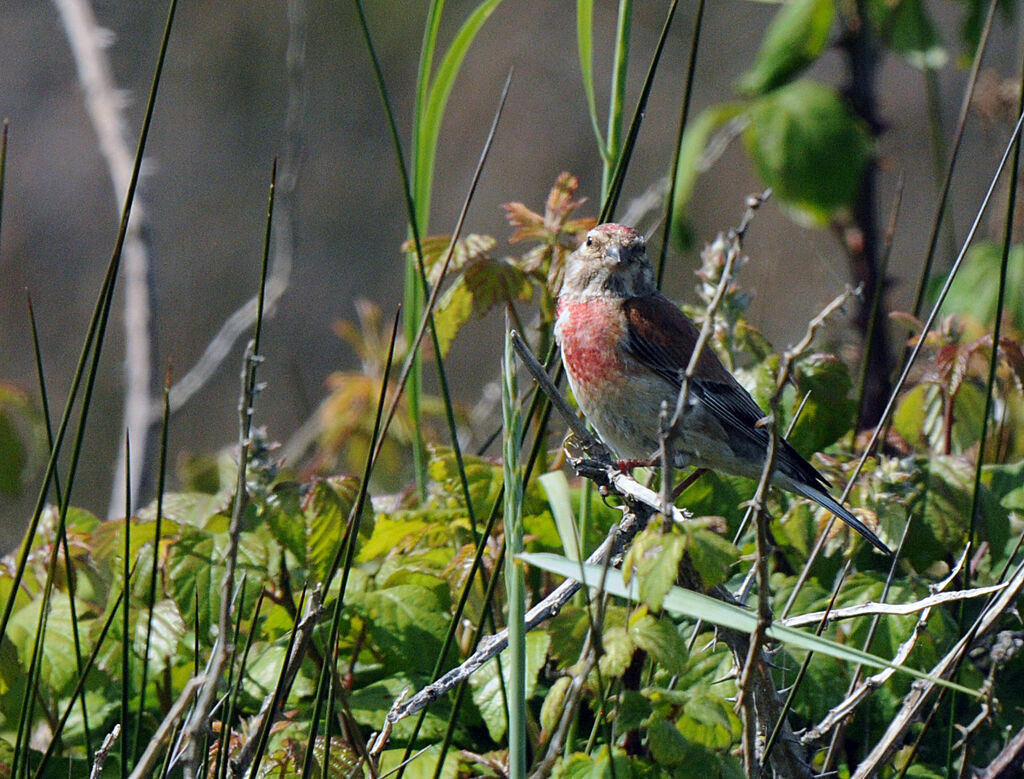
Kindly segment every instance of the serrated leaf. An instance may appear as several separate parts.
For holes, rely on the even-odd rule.
[[[672,723],[668,722],[661,716],[653,716],[647,727],[648,746],[654,759],[661,765],[670,766],[679,764],[686,759],[689,745],[683,735]]]
[[[683,708],[683,714],[677,724],[680,733],[688,740],[712,749],[727,749],[739,735],[742,726],[730,703],[714,693],[706,692],[689,697]]]
[[[737,89],[745,95],[758,95],[763,94],[789,81],[817,59],[826,47],[835,13],[833,0],[792,0],[783,4],[767,29],[753,66],[738,80]]]
[[[185,634],[186,626],[176,604],[171,599],[163,599],[155,604],[152,610],[152,621],[149,621],[147,612],[143,610],[137,619],[133,647],[136,657],[148,657],[149,671],[151,678],[160,673],[176,655],[178,643]],[[148,656],[145,652],[147,631],[150,639]]]
[[[56,591],[51,594],[40,667],[40,680],[44,687],[57,694],[67,693],[77,680],[78,672],[71,618],[71,607],[70,600],[66,593]],[[33,652],[42,599],[37,598],[11,616],[8,631],[11,641],[16,648],[22,668],[27,669]],[[83,604],[76,602],[80,637],[83,643],[82,651],[87,656],[91,646],[87,640],[89,620],[82,620]]]
[[[400,766],[402,767],[402,776],[411,779],[457,779],[459,772],[459,761],[451,750],[447,751],[439,770],[438,765],[441,747],[438,743],[414,753],[410,758],[406,758],[406,749],[392,749],[383,751],[379,763],[379,776],[395,776]]]
[[[687,528],[686,539],[686,551],[704,586],[710,588],[727,580],[739,556],[739,550],[731,543],[717,534],[705,528],[696,527],[692,529]]]
[[[681,674],[685,672],[689,653],[686,643],[679,634],[674,624],[665,618],[658,618],[648,613],[643,613],[631,618],[628,628],[628,633],[634,644],[648,653],[651,658],[672,674]]]
[[[457,333],[470,319],[482,317],[497,305],[518,300],[528,300],[533,292],[529,279],[522,269],[505,259],[481,255],[471,259],[453,284],[439,297],[434,314],[435,325],[442,358],[446,354]]]
[[[793,432],[787,440],[806,457],[826,449],[851,429],[856,409],[854,400],[850,396],[852,382],[846,364],[833,355],[815,353],[801,358],[795,366],[794,375],[798,393],[797,404],[807,396]]]
[[[551,686],[542,703],[539,720],[544,733],[551,733],[557,726],[562,716],[565,706],[565,696],[572,681],[569,676],[559,676]]]
[[[303,512],[308,530],[308,561],[311,572],[317,581],[325,582],[328,574],[328,569],[335,557],[345,532],[348,519],[354,505],[359,487],[359,479],[349,476],[338,476],[317,482]]]
[[[500,744],[507,730],[508,715],[502,690],[511,690],[510,681],[511,665],[507,649],[501,653],[501,669],[503,680],[499,679],[497,659],[492,659],[470,677],[470,684],[472,697],[483,718],[492,739]],[[526,634],[526,685],[525,692],[527,700],[531,699],[536,687],[538,675],[545,662],[550,639],[546,633],[533,632]]]
[[[348,608],[359,615],[368,623],[370,640],[382,654],[388,667],[405,672],[429,674],[433,669],[447,629],[447,612],[435,593],[415,585],[399,585],[375,591],[352,593],[348,595]]]
[[[613,627],[605,630],[602,636],[602,646],[603,652],[599,659],[599,668],[606,678],[621,676],[631,662],[635,650],[635,646],[624,627]]]
[[[764,184],[800,219],[819,225],[827,223],[836,211],[850,206],[858,190],[863,172],[873,153],[873,143],[869,132],[860,120],[853,115],[834,90],[819,83],[804,80],[789,84],[754,101],[749,110],[750,122],[743,134],[744,143]]]

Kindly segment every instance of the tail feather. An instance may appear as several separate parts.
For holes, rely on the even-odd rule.
[[[814,486],[783,477],[784,486],[788,489],[814,501],[832,513],[862,535],[875,547],[886,554],[892,554],[892,550],[885,544],[862,522],[824,490]]]

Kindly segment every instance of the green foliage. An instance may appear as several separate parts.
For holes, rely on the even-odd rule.
[[[227,696],[208,724],[235,760],[258,727],[257,713],[275,693],[312,593],[325,600],[285,690],[262,764],[253,776],[358,775],[365,734],[379,730],[396,701],[471,655],[478,639],[509,622],[523,649],[518,693],[507,651],[480,666],[463,692],[439,697],[422,717],[398,720],[378,769],[384,775],[413,753],[405,777],[499,775],[509,770],[509,744],[537,759],[559,738],[553,777],[743,776],[744,723],[737,708],[745,656],[728,640],[763,628],[778,688],[786,690],[807,658],[807,674],[793,692],[791,720],[814,726],[838,704],[858,668],[883,669],[911,641],[909,658],[848,721],[849,755],[864,750],[894,716],[904,696],[963,635],[958,605],[830,621],[819,634],[776,621],[760,626],[755,609],[707,594],[741,593],[757,551],[744,503],[754,492],[751,481],[708,474],[678,497],[693,516],[678,525],[655,519],[627,547],[619,569],[579,563],[621,516],[614,499],[556,472],[536,479],[536,471],[557,461],[556,444],[528,417],[507,371],[503,460],[456,455],[429,424],[445,403],[418,390],[402,401],[366,484],[356,476],[371,451],[378,400],[402,392],[384,367],[390,356],[407,360],[407,344],[392,344],[378,308],[363,302],[357,324],[338,325],[362,365],[331,377],[320,420],[318,451],[308,471],[284,472],[255,433],[241,495],[235,495],[237,465],[228,457],[199,457],[181,465],[181,489],[127,518],[102,521],[85,511],[46,509],[25,542],[25,572],[0,569],[0,593],[12,614],[0,643],[0,775],[17,758],[33,769],[44,760],[39,744],[53,742],[43,776],[85,775],[101,735],[120,722],[123,694],[144,749],[189,679],[208,664],[218,638],[234,647],[216,691]],[[893,545],[908,530],[897,567],[838,524],[809,562],[829,515],[805,500],[773,493],[768,500],[771,578],[756,587],[778,617],[881,602],[912,604],[948,573],[968,541],[973,507],[978,546],[969,560],[971,585],[997,584],[1015,552],[1024,513],[1024,352],[1021,348],[1020,246],[1012,250],[1006,329],[997,345],[977,324],[992,321],[998,248],[978,246],[946,305],[959,313],[927,336],[923,370],[899,400],[887,451],[858,467],[851,368],[835,355],[809,350],[798,356],[779,396],[779,429],[796,419],[790,442],[811,458],[834,485],[850,483],[850,506]],[[673,209],[680,220],[720,133],[741,136],[758,173],[794,215],[820,225],[848,210],[874,152],[871,134],[831,87],[799,78],[827,49],[838,7],[827,0],[798,0],[782,6],[738,87],[741,99],[708,108],[690,124],[682,142]],[[500,308],[536,304],[540,348],[546,346],[566,256],[595,220],[581,214],[578,179],[563,172],[538,211],[514,201],[504,206],[518,256],[499,256],[497,238],[469,233],[455,242],[435,315],[439,361],[469,323]],[[417,93],[413,187],[415,215],[426,226],[437,143],[447,101],[468,48],[499,0],[477,4],[434,69],[442,1],[429,7]],[[1009,614],[1000,637],[983,636],[957,681],[945,681],[976,714],[972,691],[984,685],[1004,704],[975,724],[975,737],[996,744],[1020,707],[1021,660],[1011,650],[1018,624]],[[749,298],[734,280],[720,302],[711,344],[765,407],[778,390],[782,358],[744,316]],[[619,153],[631,3],[621,2],[607,135],[599,130],[593,73],[592,2],[579,0],[577,39],[584,89],[607,175]],[[887,46],[921,69],[940,67],[946,54],[922,1],[870,2],[868,21]],[[0,494],[16,494],[38,453],[41,426],[25,395],[0,383]],[[524,637],[516,604],[538,603],[557,576],[582,579],[586,586],[561,612]],[[698,276],[700,298],[710,302],[723,271],[728,239],[707,247]],[[915,775],[941,775],[946,737],[924,732]],[[428,282],[438,283],[451,236],[421,240]],[[426,440],[417,489],[407,486],[408,447]],[[516,462],[524,441],[536,441],[534,475]],[[997,358],[996,387],[985,385],[992,350]],[[232,634],[221,637],[220,615],[228,605]],[[202,752],[216,758],[220,746],[206,742]],[[981,485],[974,482],[982,444]]]
[[[839,210],[850,206],[860,184],[861,176],[873,153],[873,143],[865,127],[846,107],[834,89],[811,81],[796,81],[758,98],[749,107],[749,124],[743,134],[744,144],[762,181],[798,216],[814,224],[823,225]]]
[[[761,48],[752,66],[740,79],[737,85],[738,90],[745,95],[757,95],[764,94],[790,81],[821,55],[827,44],[835,13],[833,0],[794,0],[783,5],[762,39]]]

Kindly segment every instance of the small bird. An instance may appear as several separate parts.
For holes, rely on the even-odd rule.
[[[699,336],[699,328],[656,288],[643,236],[628,226],[610,223],[594,227],[568,259],[558,300],[555,334],[572,391],[581,410],[608,446],[622,459],[651,463],[660,446],[660,411],[664,400],[674,409],[687,367]],[[701,351],[673,449],[675,467],[695,466],[754,479],[760,479],[769,438],[761,422],[766,415],[709,347]],[[781,437],[776,452],[773,484],[813,500],[844,521],[884,553],[892,552],[874,533],[829,494],[827,480]]]

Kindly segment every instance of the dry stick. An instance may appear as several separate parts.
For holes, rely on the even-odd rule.
[[[301,622],[295,628],[296,636],[291,652],[286,659],[286,667],[283,672],[281,683],[275,686],[265,697],[258,713],[249,728],[250,734],[239,750],[236,759],[232,762],[231,769],[233,776],[240,777],[244,775],[255,755],[267,718],[272,722],[279,714],[284,701],[278,697],[278,690],[290,690],[306,653],[314,629],[319,622],[322,615],[323,592],[318,588],[313,591]]]
[[[842,724],[853,712],[874,690],[888,680],[896,671],[895,667],[890,667],[859,681],[842,701],[831,709],[823,720],[800,736],[802,743],[809,744],[821,738],[826,733]],[[898,649],[892,661],[893,666],[898,666],[905,662],[920,636],[926,630],[926,622],[933,606],[959,593],[941,593],[942,590],[955,580],[967,558],[964,553],[945,579],[932,586],[935,595],[918,603],[927,602],[914,628]],[[832,618],[840,611],[849,611],[849,609],[833,611]],[[812,618],[817,615],[805,615]],[[997,586],[1003,588],[1006,584]]]
[[[901,709],[893,718],[885,733],[868,755],[857,768],[851,779],[865,779],[875,775],[900,747],[906,731],[918,717],[927,699],[936,688],[933,683],[916,682],[904,699]],[[929,674],[942,678],[948,678],[955,672],[970,646],[976,638],[986,633],[1007,610],[1014,608],[1016,599],[1024,587],[1024,562],[1021,562],[1013,573],[1005,589],[984,609],[970,629],[931,670]]]
[[[201,689],[191,714],[184,725],[179,740],[183,750],[185,777],[194,777],[199,756],[200,735],[209,727],[208,719],[225,665],[233,649],[230,644],[231,628],[231,609],[234,598],[234,582],[243,510],[247,501],[246,476],[254,398],[258,390],[254,377],[256,367],[262,359],[254,353],[255,342],[250,341],[245,354],[242,373],[242,394],[239,404],[239,467],[234,504],[229,529],[229,543],[225,553],[225,571],[221,584],[221,606],[218,625],[218,635],[204,674],[200,676],[208,681]],[[175,705],[186,703],[192,692],[188,684]],[[165,719],[165,724],[170,717],[170,712]]]
[[[184,712],[194,692],[209,680],[204,674],[194,677],[187,682],[181,694],[172,706],[149,742],[145,751],[130,775],[130,779],[148,779],[154,775],[162,744],[176,726],[178,720]]]
[[[116,722],[111,731],[104,739],[93,760],[90,773],[90,779],[100,779],[105,762],[121,731],[121,725]]]
[[[154,398],[154,377],[157,372],[153,330],[150,249],[145,238],[145,212],[137,195],[122,250],[122,267],[124,275],[124,316],[125,336],[123,429],[130,430],[135,439],[133,448],[138,455],[132,464],[130,492],[138,501],[142,482],[148,472],[155,452],[152,432],[161,412],[161,406]],[[88,0],[54,0],[72,53],[86,108],[110,176],[116,205],[119,210],[131,181],[135,155],[125,142],[127,136],[123,113],[126,101],[115,85],[110,61],[107,55],[111,34],[98,26]],[[117,516],[125,494],[123,451],[119,447],[118,456],[123,460],[115,469],[108,516]]]

